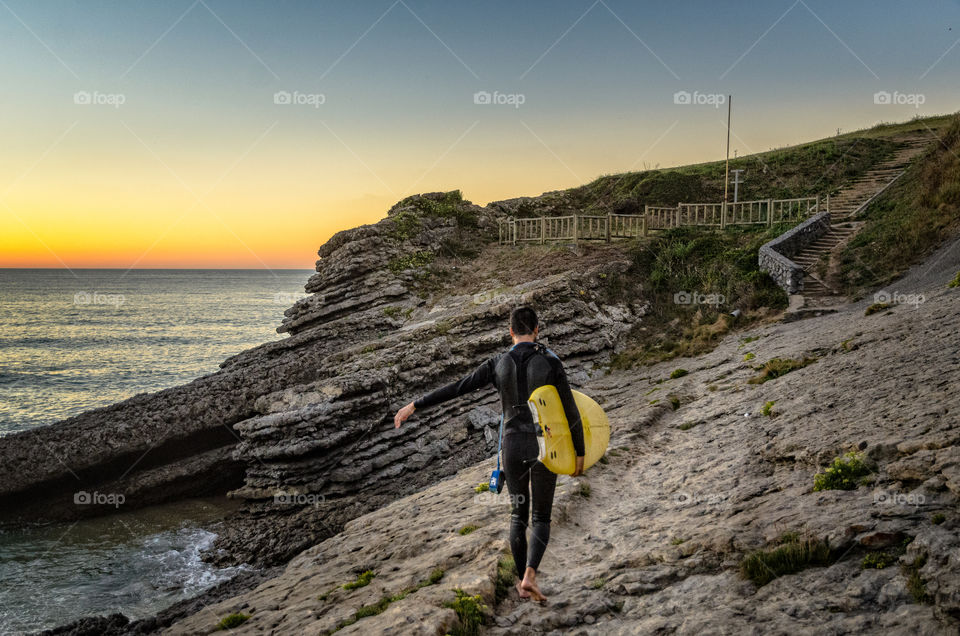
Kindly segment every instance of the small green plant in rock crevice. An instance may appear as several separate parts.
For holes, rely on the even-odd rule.
[[[507,597],[511,588],[514,584],[517,578],[517,574],[514,560],[512,556],[503,556],[498,560],[497,569],[495,580],[495,602],[498,603]]]
[[[955,288],[960,287],[960,271],[958,271],[955,277],[948,283],[948,287],[951,288]]]
[[[767,401],[762,408],[761,413],[763,416],[772,417],[777,414],[773,411],[773,407],[776,401]]]
[[[857,488],[863,478],[871,472],[870,468],[864,463],[862,454],[852,451],[840,457],[835,458],[830,466],[823,472],[815,474],[813,491],[834,490],[853,490]]]
[[[881,303],[877,302],[879,303],[874,303],[867,307],[864,312],[864,316],[869,316],[889,308],[892,307],[892,303]]]
[[[366,570],[358,576],[357,580],[342,585],[343,589],[348,590],[356,589],[368,585],[377,574],[371,570]]]
[[[465,525],[457,532],[461,535],[467,535],[473,532],[478,529],[478,526],[470,524],[472,525]]]
[[[912,564],[902,566],[903,573],[907,578],[907,588],[915,602],[922,604],[931,604],[933,599],[926,588],[925,582],[921,576],[919,571],[925,566],[929,556],[925,553],[920,553]]]
[[[225,630],[229,630],[239,626],[249,620],[252,616],[242,613],[232,613],[222,619],[216,627],[217,631]]]
[[[670,373],[670,379],[676,379],[688,375],[689,372],[685,369],[679,368]]]
[[[444,603],[444,607],[453,609],[459,618],[459,625],[450,631],[451,636],[476,636],[479,632],[480,628],[486,621],[486,612],[488,608],[483,602],[482,595],[470,596],[461,589],[457,587],[454,591],[456,597],[455,600]]]
[[[748,380],[748,384],[761,384],[787,374],[795,370],[803,368],[817,361],[817,357],[805,357],[801,359],[791,359],[773,358],[765,364],[754,368],[761,373]]]

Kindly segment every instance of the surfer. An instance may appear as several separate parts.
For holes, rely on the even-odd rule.
[[[517,588],[521,598],[546,601],[537,584],[536,575],[549,540],[551,514],[557,476],[539,461],[538,426],[533,420],[527,401],[531,393],[540,386],[553,385],[557,389],[570,430],[576,456],[575,478],[583,473],[585,449],[581,419],[561,362],[555,354],[536,341],[539,334],[539,323],[535,311],[529,306],[514,308],[510,317],[510,334],[514,344],[509,351],[489,359],[464,378],[440,388],[404,406],[396,413],[394,421],[397,428],[417,410],[433,406],[492,384],[499,392],[503,417],[502,448],[505,479],[511,502],[510,543],[518,579]],[[532,501],[532,524],[529,547],[527,537]]]

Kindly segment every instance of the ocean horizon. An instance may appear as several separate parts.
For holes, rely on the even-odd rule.
[[[281,338],[275,331],[288,307],[305,295],[303,287],[312,270],[189,269],[35,268],[0,268],[0,436],[47,425],[91,409],[106,406],[139,394],[177,386],[218,370],[221,361],[246,349]]]

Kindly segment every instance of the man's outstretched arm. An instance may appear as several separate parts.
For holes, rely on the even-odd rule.
[[[494,360],[492,359],[483,363],[471,373],[460,380],[451,383],[437,389],[401,408],[395,416],[395,427],[399,428],[402,422],[409,418],[416,409],[428,408],[491,384],[494,376],[493,370]]]

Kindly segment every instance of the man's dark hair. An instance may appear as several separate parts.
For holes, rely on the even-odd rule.
[[[521,306],[512,310],[510,318],[510,325],[515,335],[531,335],[538,326],[538,318],[534,309],[528,306]]]

